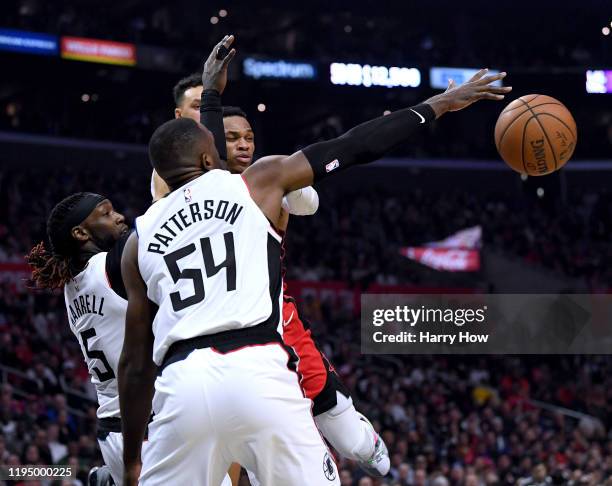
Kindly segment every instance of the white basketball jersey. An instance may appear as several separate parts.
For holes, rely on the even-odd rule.
[[[137,219],[139,269],[147,288],[148,298],[159,306],[153,325],[154,341],[153,360],[159,365],[170,345],[174,342],[199,336],[248,327],[271,321],[280,327],[282,294],[280,268],[281,239],[251,197],[243,177],[221,170],[213,170],[186,184],[151,206],[145,214]]]
[[[120,415],[117,379],[117,372],[119,359],[123,345],[125,320],[127,301],[116,294],[111,288],[106,275],[106,251],[92,256],[85,269],[64,286],[65,303],[71,329],[79,341],[92,381],[96,389],[99,405],[97,412],[98,418],[119,417]]]

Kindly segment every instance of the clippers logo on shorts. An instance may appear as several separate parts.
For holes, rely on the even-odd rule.
[[[336,472],[334,463],[327,451],[324,456],[323,463],[323,470],[326,478],[330,481],[336,480]]]
[[[339,167],[340,163],[338,159],[336,159],[326,165],[325,168],[327,173],[328,173],[334,170]]]
[[[184,198],[186,203],[190,203],[192,200],[191,190],[190,188],[186,188],[184,191]]]

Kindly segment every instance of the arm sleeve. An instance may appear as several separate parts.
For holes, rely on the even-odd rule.
[[[223,110],[221,102],[221,96],[218,91],[211,89],[206,89],[202,93],[200,108],[200,121],[213,135],[217,150],[221,159],[227,160],[226,142],[223,121]]]
[[[127,234],[120,238],[106,256],[106,265],[105,263],[107,278],[111,288],[117,295],[127,300],[127,293],[123,281],[121,273],[121,261],[124,248],[128,239],[132,232],[128,232]]]
[[[283,198],[282,207],[292,215],[302,216],[306,216],[315,214],[319,206],[319,199],[318,194],[313,187],[309,186],[289,193]]]
[[[423,103],[409,108],[403,109],[358,125],[339,137],[331,140],[310,145],[302,150],[312,167],[314,174],[314,181],[318,182],[333,172],[338,172],[352,166],[373,162],[408,140],[410,135],[418,128],[435,119],[435,111],[427,104]]]

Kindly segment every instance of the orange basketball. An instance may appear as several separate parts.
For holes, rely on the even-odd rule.
[[[559,101],[549,96],[532,94],[521,97],[513,101],[501,112],[496,123],[494,136],[497,149],[503,160],[513,169],[517,172],[533,176],[545,175],[553,172],[564,166],[573,154],[577,140],[577,128],[573,117],[567,108]]]

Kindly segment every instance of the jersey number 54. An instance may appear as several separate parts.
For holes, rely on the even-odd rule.
[[[181,270],[178,265],[178,261],[196,252],[196,244],[192,243],[163,256],[174,283],[184,280],[191,280],[193,284],[194,294],[183,299],[178,291],[171,293],[170,296],[173,309],[177,312],[203,301],[205,297],[205,291],[202,270],[198,268],[185,268]],[[226,268],[226,281],[227,291],[232,291],[236,289],[236,263],[233,233],[228,232],[223,235],[226,249],[226,257],[224,261],[216,265],[213,258],[212,249],[209,237],[201,238],[200,243],[206,275],[209,279],[222,269]]]

